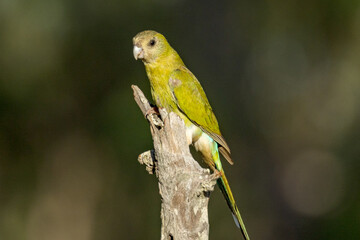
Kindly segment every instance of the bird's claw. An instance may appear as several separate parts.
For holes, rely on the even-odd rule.
[[[211,174],[211,178],[214,180],[216,180],[222,177],[222,172],[221,172],[216,169],[213,170],[215,171]]]
[[[145,114],[145,118],[147,119],[153,124],[157,127],[160,128],[164,126],[164,124],[162,120],[160,118],[161,115],[158,108],[155,106],[153,107],[151,107]]]
[[[153,106],[148,110],[147,111],[145,114],[145,117],[148,118],[148,116],[152,114],[157,114],[155,115],[160,116],[160,114],[158,108],[155,106]]]

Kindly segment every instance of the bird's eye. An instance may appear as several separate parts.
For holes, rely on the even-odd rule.
[[[154,46],[156,42],[153,38],[152,40],[150,40],[149,44],[150,46]]]

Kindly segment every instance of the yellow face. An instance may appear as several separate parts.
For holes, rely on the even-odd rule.
[[[151,63],[155,62],[158,58],[166,52],[169,46],[165,38],[162,34],[156,32],[154,31],[149,30],[138,33],[133,39],[133,46],[134,44],[133,52],[135,59],[140,59],[144,62],[147,63]]]

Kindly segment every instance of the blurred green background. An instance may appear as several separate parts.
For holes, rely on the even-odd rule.
[[[360,2],[353,0],[258,1],[122,0],[115,1],[39,0],[1,0],[0,5],[0,240],[56,240],[75,239],[79,240],[116,239],[160,239],[160,200],[155,177],[148,175],[143,167],[138,164],[137,155],[153,147],[148,124],[133,100],[130,84],[137,84],[150,99],[149,85],[142,62],[134,61],[132,53],[132,37],[141,30],[152,29],[164,34],[202,84],[215,111],[223,133],[232,149],[235,166],[224,165],[232,188],[252,239],[278,240],[323,239],[360,239],[360,49]],[[211,239],[241,239],[240,231],[236,227],[220,191],[216,189],[211,198],[209,206]]]

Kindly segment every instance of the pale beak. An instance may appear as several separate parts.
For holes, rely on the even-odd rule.
[[[133,49],[133,53],[134,57],[136,60],[141,59],[145,58],[144,57],[144,52],[142,48],[138,47],[135,45]]]

